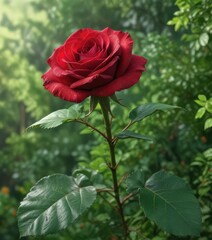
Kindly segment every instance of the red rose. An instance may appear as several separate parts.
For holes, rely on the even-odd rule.
[[[68,101],[81,103],[87,96],[95,96],[104,97],[113,95],[116,92],[128,88],[137,83],[142,73],[145,69],[146,59],[140,56],[132,54],[133,41],[130,35],[121,31],[115,31],[109,28],[99,31],[87,28],[76,31],[68,38],[63,45],[55,49],[48,61],[50,68],[42,77],[44,81],[44,87],[54,95]]]

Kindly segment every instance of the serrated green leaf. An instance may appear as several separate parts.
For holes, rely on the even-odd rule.
[[[179,236],[184,236],[188,235],[195,236],[199,236],[201,228],[201,214],[199,204],[197,200],[193,194],[189,186],[185,183],[183,179],[168,173],[161,171],[154,174],[146,181],[145,188],[140,188],[140,205],[144,210],[145,214],[149,219],[154,221],[160,228],[172,234]]]
[[[87,177],[81,174],[76,178],[71,177],[61,174],[57,174],[42,178],[31,190],[27,195],[25,199],[22,201],[18,210],[18,224],[21,237],[25,236],[49,234],[54,233],[62,229],[66,228],[80,216],[86,209],[90,207],[96,198],[96,191],[94,187],[88,184]]]
[[[174,106],[165,104],[155,103],[151,103],[149,104],[145,104],[138,107],[137,107],[130,112],[129,117],[133,122],[137,122],[151,115],[157,111],[164,111],[179,108],[178,106]]]
[[[68,109],[68,120],[72,121],[73,120],[77,119],[81,117],[83,117],[82,114],[81,109],[82,111],[82,105],[78,104],[76,104],[74,105],[69,108]]]
[[[122,132],[121,132],[116,135],[117,138],[121,139],[125,139],[132,138],[145,140],[149,141],[153,141],[153,139],[147,136],[141,135],[127,130]]]
[[[206,120],[205,123],[204,128],[205,130],[212,127],[212,118],[210,118]]]
[[[199,41],[201,46],[206,46],[209,40],[209,37],[207,33],[202,33],[200,36]]]
[[[128,176],[126,180],[127,187],[127,191],[130,193],[138,191],[141,187],[144,187],[145,181],[144,176],[144,172],[139,170],[137,170],[135,171]]]
[[[77,119],[81,116],[81,111],[80,113],[81,106],[77,105],[73,105],[73,106],[67,109],[63,109],[55,111],[30,126],[27,128],[40,127],[46,129],[54,128],[66,122],[68,122],[73,121]]]
[[[197,112],[195,116],[196,119],[201,118],[202,118],[205,113],[205,111],[206,111],[204,107],[203,107],[201,108],[197,111]]]

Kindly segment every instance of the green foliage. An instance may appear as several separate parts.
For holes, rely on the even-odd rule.
[[[20,206],[18,210],[19,229],[21,237],[25,236],[34,235],[40,235],[54,233],[62,229],[67,228],[68,225],[73,222],[85,211],[89,208],[96,198],[96,191],[94,187],[89,183],[88,179],[84,175],[80,175],[76,178],[70,177],[60,174],[55,174],[42,179],[32,188],[30,192],[23,201]]]
[[[16,218],[16,212],[18,205],[17,199],[12,196],[11,193],[11,189],[6,186],[3,186],[0,190],[0,235],[5,237],[5,239],[12,240],[15,238],[18,238],[18,233]],[[10,229],[10,233],[7,232],[7,229]]]
[[[173,234],[181,236],[184,235],[199,235],[200,231],[201,222],[200,211],[197,200],[194,197],[191,191],[181,179],[175,176],[168,175],[163,172],[161,172],[153,175],[147,182],[145,186],[145,189],[141,189],[140,198],[140,203],[144,210],[147,217],[153,220],[163,229]],[[169,224],[174,221],[174,224]]]
[[[0,92],[0,178],[1,186],[8,185],[11,189],[11,195],[1,197],[0,204],[2,208],[0,219],[0,239],[11,240],[19,238],[14,217],[10,215],[15,205],[39,178],[57,172],[69,174],[76,168],[99,170],[104,180],[103,185],[111,186],[110,175],[106,170],[108,157],[107,146],[96,137],[90,137],[91,129],[82,130],[74,123],[57,129],[46,131],[44,135],[39,129],[29,131],[23,135],[25,129],[34,122],[56,109],[68,108],[69,104],[52,96],[43,90],[42,83],[40,76],[47,68],[46,59],[50,56],[52,49],[60,44],[76,29],[83,27],[89,27],[100,29],[109,26],[115,29],[128,30],[134,38],[134,53],[144,55],[148,60],[147,70],[143,75],[141,81],[131,89],[118,94],[116,99],[121,99],[128,110],[147,102],[161,102],[183,107],[187,111],[179,111],[162,114],[156,114],[141,124],[131,126],[131,132],[154,138],[154,143],[147,141],[138,141],[134,138],[118,142],[117,159],[123,163],[118,177],[122,178],[127,172],[142,168],[146,176],[150,176],[154,172],[162,168],[171,171],[180,176],[184,176],[192,186],[200,202],[203,215],[203,229],[200,237],[194,238],[200,240],[212,239],[211,198],[211,162],[210,158],[211,136],[211,127],[203,132],[205,120],[210,117],[210,113],[206,111],[203,117],[195,122],[194,117],[198,107],[194,102],[200,91],[210,98],[212,86],[211,79],[212,75],[211,64],[212,59],[211,30],[211,4],[209,0],[199,1],[178,0],[175,7],[173,1],[168,0],[162,1],[152,0],[150,5],[149,0],[103,1],[92,0],[87,2],[75,0],[71,1],[65,0],[30,1],[20,0],[16,1],[1,1],[0,6],[1,35],[0,42],[0,81],[1,85]],[[58,235],[38,238],[63,240],[72,239],[100,239],[104,238],[113,239],[120,237],[120,229],[115,212],[105,205],[104,200],[97,200],[88,214],[81,216],[81,220]],[[166,234],[145,218],[134,199],[129,199],[124,207],[129,224],[134,231],[130,235],[132,239],[154,239],[173,240],[174,236]],[[128,114],[125,108],[119,108],[114,104],[111,109],[115,117],[113,129],[114,133],[120,133],[128,121]],[[92,117],[88,117],[89,122],[98,127],[102,124],[101,119],[97,119],[97,115],[94,111]],[[167,21],[176,17],[174,25],[178,25],[178,31],[174,32],[172,27],[166,25]],[[101,192],[103,197],[113,203],[111,198]],[[85,132],[80,137],[79,132]],[[107,213],[101,216],[99,212]],[[97,105],[96,112],[100,111]],[[174,11],[179,12],[173,16]]]
[[[90,184],[88,178],[81,174],[79,180],[65,175],[55,175],[42,179],[34,186],[21,204],[18,213],[20,236],[39,235],[53,233],[65,228],[77,218],[82,212],[89,207],[96,197],[92,194],[96,191],[94,187],[87,189]],[[128,177],[128,190],[133,192],[137,189],[140,195],[140,204],[144,209],[146,216],[157,223],[163,229],[170,233],[181,236],[188,235],[198,235],[200,231],[201,216],[197,201],[189,189],[180,178],[169,175],[164,172],[154,174],[146,183],[144,188],[144,174],[140,171],[133,174]],[[68,109],[63,109],[52,113],[31,126],[40,126],[46,128],[57,127],[63,123],[75,120],[79,115],[78,111],[81,107],[75,105]],[[132,110],[129,115],[131,122],[124,129],[128,128],[134,123],[143,120],[159,110],[169,110],[177,107],[164,104],[146,104],[138,107]],[[98,98],[106,126],[106,135],[92,126],[86,121],[84,121],[85,125],[90,127],[104,137],[109,144],[110,156],[112,156],[112,148],[114,140],[111,135],[111,127],[109,117],[109,113],[113,117],[110,106],[109,98]],[[95,172],[84,170],[76,170],[74,174],[84,173],[92,179],[95,184],[100,186],[99,192],[111,192],[102,184],[103,177]],[[125,138],[136,138],[150,140],[145,137],[128,131],[124,131],[116,137]],[[111,165],[110,169],[112,170],[114,189],[118,188],[117,175],[114,175],[114,171],[117,167]],[[118,211],[121,203],[119,199],[119,192],[114,190],[115,198],[118,204]],[[164,215],[166,220],[161,223],[159,218]],[[173,201],[178,196],[180,196],[181,201]],[[173,220],[177,225],[169,223]],[[85,185],[81,184],[82,178]],[[86,190],[80,188],[86,186]],[[99,161],[102,162],[102,155]],[[183,212],[186,207],[187,211]],[[80,205],[76,205],[78,201]],[[39,200],[36,199],[39,195]],[[50,196],[50,201],[47,200]],[[110,166],[108,162],[107,166]]]
[[[124,131],[116,135],[117,138],[122,139],[134,138],[139,139],[150,141],[153,141],[153,139],[149,137],[142,135],[126,130],[127,131]]]
[[[54,128],[59,126],[64,123],[74,121],[80,117],[81,116],[80,112],[81,106],[76,104],[76,105],[71,106],[69,109],[61,109],[50,114],[28,127],[30,128],[34,127],[38,127],[38,126],[45,129]]]
[[[202,118],[207,111],[211,116],[212,112],[212,98],[211,98],[207,100],[207,99],[205,95],[198,95],[198,99],[194,101],[197,103],[197,104],[201,106],[201,108],[199,108],[195,116],[195,118]],[[212,118],[208,118],[205,122],[204,127],[205,130],[212,127]]]
[[[166,171],[161,171],[152,175],[146,182],[144,187],[143,179],[143,175],[140,181],[141,183],[139,186],[138,177],[138,173],[131,175],[128,181],[128,190],[134,190],[136,187],[139,192],[140,205],[144,210],[146,216],[150,219],[156,222],[157,225],[164,230],[175,235],[181,236],[190,235],[199,235],[201,228],[201,215],[198,201],[194,196],[191,189],[187,185],[181,178],[165,172]],[[135,179],[133,182],[133,177]]]
[[[126,181],[127,185],[127,191],[130,193],[135,192],[133,191],[137,192],[142,187],[144,187],[145,183],[145,179],[144,172],[139,170],[135,171],[128,176]]]
[[[163,111],[173,109],[178,107],[165,104],[153,103],[149,103],[151,104],[142,105],[134,109],[130,112],[129,117],[132,120],[130,121],[136,122],[140,121],[156,112],[157,111]]]
[[[177,0],[176,5],[178,6],[179,10],[174,13],[175,17],[167,23],[170,25],[175,25],[175,31],[177,31],[182,28],[188,29],[192,32],[190,34],[186,33],[182,36],[184,40],[192,42],[191,46],[195,48],[195,50],[199,50],[202,47],[209,46],[211,43],[211,37],[210,39],[212,27],[211,22],[211,11],[212,5],[210,0],[203,0],[205,1],[199,0],[189,1],[181,0]]]

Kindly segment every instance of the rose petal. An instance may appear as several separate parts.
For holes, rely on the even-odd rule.
[[[112,77],[107,75],[95,75],[88,77],[81,80],[77,81],[69,86],[73,89],[86,90],[90,90],[97,87],[102,86],[106,84],[112,80]]]
[[[63,69],[69,69],[68,65],[65,59],[64,47],[63,45],[55,49],[53,53],[49,58],[47,61],[50,66],[50,67],[54,68],[55,66],[59,67]]]
[[[89,91],[78,90],[72,89],[68,86],[65,85],[61,83],[55,82],[47,82],[49,83],[44,83],[44,86],[46,90],[47,90],[55,96],[65,100],[67,101],[79,103],[83,101],[86,97],[90,96],[90,95]]]
[[[120,31],[115,31],[109,28],[105,28],[105,29],[101,31],[103,32],[110,36],[111,39],[114,35],[118,37],[119,41],[119,44],[121,49],[121,53],[119,65],[116,75],[118,77],[122,75],[126,70],[128,67],[131,60],[132,53],[133,41],[129,33],[127,33]],[[114,42],[113,38],[110,42]]]
[[[92,72],[91,75],[86,78],[79,80],[72,84],[71,83],[71,88],[84,89],[90,89],[105,85],[106,84],[110,82],[110,81],[114,79],[115,71],[116,73],[116,68],[118,61],[119,57],[116,56],[108,65],[101,69],[95,72]]]
[[[116,91],[118,91],[129,88],[130,87],[139,81],[140,77],[142,73],[145,69],[145,65],[147,61],[145,58],[136,55],[132,55],[131,63],[130,64],[125,74],[120,77],[115,79],[106,85],[96,88],[91,91],[91,95],[93,96],[97,96],[104,97],[113,95]]]
[[[113,79],[114,77],[116,72],[119,59],[118,55],[117,57],[116,55],[107,65],[99,69],[96,69],[98,70],[92,72],[91,75],[99,74],[103,74],[112,76]]]
[[[91,70],[87,69],[89,70],[83,69],[73,69],[68,71],[67,70],[67,75],[68,75],[73,78],[77,80],[80,79],[87,77],[91,72]]]
[[[113,60],[114,56],[120,56],[120,48],[119,41],[117,36],[113,36],[113,38],[111,42],[110,43],[110,44],[107,49],[108,55],[108,56],[109,57],[105,58],[106,59],[93,70],[96,71],[102,68],[108,64],[111,60],[112,58]]]
[[[96,57],[91,59],[84,62],[71,62],[69,63],[72,69],[87,69],[92,70],[96,68],[96,66],[100,65],[104,60],[105,59],[100,58],[99,59],[97,55]]]
[[[44,80],[44,83],[51,82],[49,81],[54,82],[54,81],[57,82],[62,83],[69,86],[75,79],[70,78],[70,76],[63,76],[61,75],[60,77],[56,76],[51,68],[48,71],[42,75],[42,79]]]
[[[99,35],[99,31],[94,30],[87,28],[86,28],[78,31],[73,34],[66,40],[64,44],[65,50],[65,54],[69,60],[69,61],[73,62],[74,61],[78,61],[79,59],[79,51],[81,50],[88,40],[92,38],[97,40]]]
[[[129,65],[131,60],[132,54],[133,41],[131,37],[128,33],[119,32],[118,36],[120,41],[121,51],[121,55],[118,69],[116,75],[118,77],[122,75],[125,72]]]

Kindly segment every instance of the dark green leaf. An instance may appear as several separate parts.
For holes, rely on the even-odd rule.
[[[174,109],[178,108],[180,107],[165,104],[155,103],[151,103],[149,104],[145,104],[138,107],[137,107],[130,112],[129,117],[133,122],[136,122],[141,120],[151,115],[157,111],[162,111]]]
[[[60,174],[56,174],[44,178],[39,181],[31,190],[26,197],[22,202],[18,210],[18,222],[20,234],[21,236],[40,235],[54,233],[62,229],[68,228],[66,227],[73,222],[88,208],[89,208],[96,198],[96,191],[94,187],[88,184],[87,177],[82,174],[75,178]]]
[[[144,187],[145,181],[144,176],[144,172],[139,170],[137,170],[135,171],[128,176],[126,182],[127,186],[127,190],[129,193],[138,191],[140,188]]]
[[[97,171],[95,171],[91,169],[76,169],[73,173],[73,175],[74,177],[80,175],[78,174],[82,174],[85,175],[96,189],[107,188],[105,184],[104,183],[104,179],[102,174],[101,174]]]
[[[76,104],[77,105],[74,105],[68,109],[63,109],[53,112],[35,123],[28,127],[28,129],[34,127],[39,127],[47,129],[52,128],[54,128],[66,122],[73,121],[79,118],[81,114],[80,112],[81,106]]]
[[[183,179],[168,173],[164,171],[160,171],[152,175],[147,181],[144,188],[140,188],[140,204],[144,211],[147,217],[151,220],[155,221],[158,226],[162,229],[172,234],[180,236],[190,235],[194,236],[198,236],[200,232],[201,226],[201,214],[199,204],[197,200],[194,196],[189,186],[185,183]]]
[[[120,101],[114,93],[111,97],[110,95],[110,97],[112,100],[120,105],[125,107]]]
[[[116,135],[117,138],[122,139],[134,138],[139,139],[151,141],[153,141],[153,139],[147,136],[141,135],[127,130],[122,132],[121,132]]]
[[[99,100],[99,98],[94,96],[91,96],[90,99],[90,108],[89,113],[85,116],[89,116],[96,108],[98,104]]]

